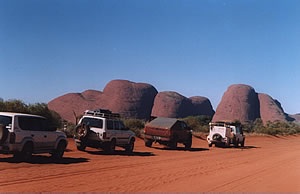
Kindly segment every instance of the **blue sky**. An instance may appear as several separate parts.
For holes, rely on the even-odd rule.
[[[114,79],[123,79],[151,84],[159,91],[175,91],[187,97],[196,96],[208,96],[215,110],[223,94],[231,84],[249,84],[259,93],[266,93],[280,101],[285,111],[291,114],[300,113],[300,10],[300,1],[292,0],[129,0],[0,0],[0,97],[4,99],[20,99],[27,103],[47,102],[61,95],[72,92],[82,92],[88,89],[102,90],[108,82]]]

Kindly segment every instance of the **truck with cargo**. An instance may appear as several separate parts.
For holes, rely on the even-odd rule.
[[[175,118],[171,118],[157,117],[145,125],[144,132],[144,138],[145,146],[150,147],[152,146],[153,142],[168,146],[169,147],[175,149],[177,148],[177,144],[180,143],[184,144],[185,148],[186,149],[190,149],[192,145],[192,131],[190,127],[183,121],[179,120]]]

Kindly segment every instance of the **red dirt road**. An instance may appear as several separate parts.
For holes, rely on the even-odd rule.
[[[0,155],[0,192],[58,192],[141,192],[215,192],[300,192],[300,135],[285,137],[246,137],[246,148],[212,148],[208,149],[206,141],[197,138],[193,138],[193,150],[185,151],[180,148],[176,150],[168,150],[155,143],[153,148],[146,148],[141,139],[137,140],[134,154],[128,155],[121,151],[117,151],[116,155],[107,155],[97,149],[87,149],[87,152],[80,152],[76,150],[73,140],[69,142],[68,149],[63,160],[59,162],[54,162],[46,155],[34,156],[31,163],[15,163],[10,155]]]

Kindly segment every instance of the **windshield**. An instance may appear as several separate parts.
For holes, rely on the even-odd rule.
[[[103,128],[103,121],[101,119],[87,118],[83,118],[82,122],[80,123],[85,124],[91,127],[99,128]]]
[[[5,125],[3,126],[7,126],[12,123],[12,117],[8,116],[5,116],[1,115],[0,118],[0,124]]]

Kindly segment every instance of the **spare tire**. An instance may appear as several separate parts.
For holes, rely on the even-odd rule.
[[[0,124],[0,143],[1,145],[4,141],[5,143],[6,138],[7,140],[8,134],[8,129],[6,129],[6,127],[4,125]]]
[[[82,124],[81,125],[77,125],[75,129],[76,137],[81,138],[82,138],[86,137],[90,129],[88,125]]]

